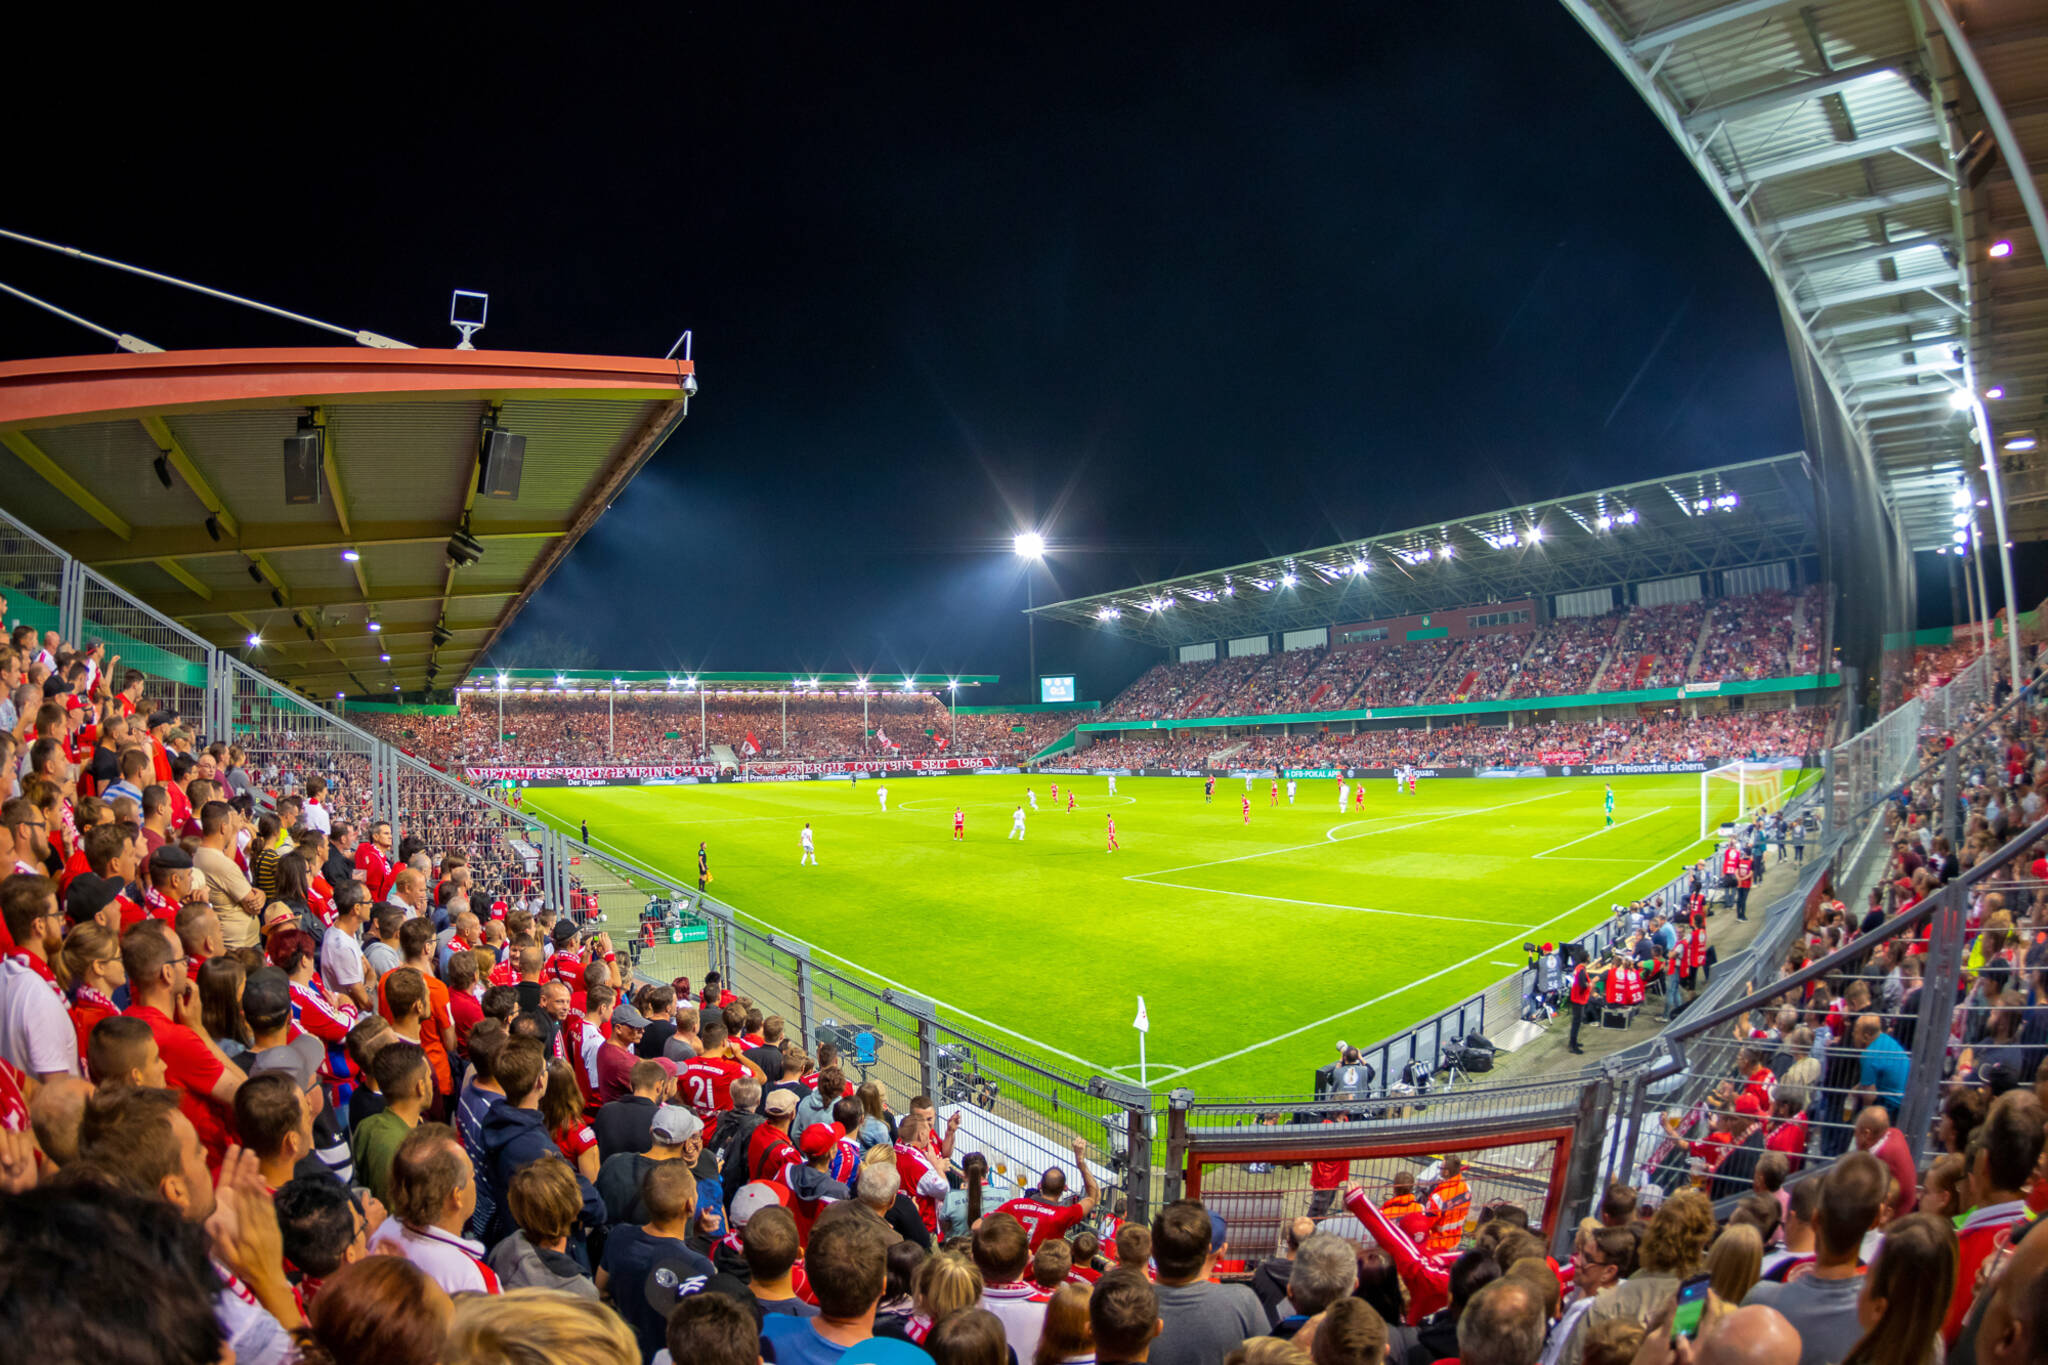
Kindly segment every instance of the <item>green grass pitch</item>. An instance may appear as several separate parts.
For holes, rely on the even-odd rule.
[[[1648,893],[1700,855],[1698,775],[1616,778],[1615,828],[1604,828],[1602,779],[1422,779],[1416,795],[1397,794],[1392,779],[1367,780],[1365,807],[1338,812],[1335,780],[1301,780],[1295,805],[1269,806],[1269,783],[1255,781],[1249,825],[1241,815],[1242,779],[1219,779],[1214,803],[1205,804],[1198,778],[1120,778],[1113,798],[1103,776],[1060,777],[1060,805],[1052,807],[1049,774],[890,779],[885,812],[874,780],[528,791],[526,805],[570,831],[587,819],[595,849],[618,852],[693,886],[697,840],[707,840],[717,895],[749,918],[919,994],[998,1041],[1030,1040],[1071,1066],[1137,1079],[1136,996],[1144,994],[1150,1016],[1146,1080],[1159,1092],[1184,1084],[1207,1096],[1300,1093],[1340,1038],[1363,1045],[1483,988],[1523,961],[1522,941],[1567,938],[1602,920],[1612,903]],[[1028,785],[1040,798],[1021,843],[1006,836]],[[813,824],[819,865],[799,866],[799,830]],[[1120,852],[1105,851],[1105,815],[1115,815]],[[966,812],[966,841],[951,838],[954,805]]]

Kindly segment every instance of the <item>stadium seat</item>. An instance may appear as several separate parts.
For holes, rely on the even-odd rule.
[[[853,1059],[856,1066],[860,1071],[863,1082],[866,1082],[868,1069],[879,1062],[880,1041],[877,1035],[870,1031],[863,1030],[855,1035],[853,1041]]]

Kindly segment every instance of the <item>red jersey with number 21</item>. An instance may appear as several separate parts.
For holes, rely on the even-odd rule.
[[[685,1102],[695,1115],[708,1124],[718,1112],[732,1108],[730,1089],[733,1083],[749,1074],[746,1067],[736,1060],[718,1057],[698,1057],[684,1064],[679,1075],[680,1086]]]
[[[1010,1214],[1022,1224],[1030,1238],[1030,1246],[1034,1252],[1046,1238],[1062,1236],[1085,1217],[1085,1211],[1079,1203],[1054,1205],[1034,1198],[1018,1198],[1004,1203],[996,1212]]]

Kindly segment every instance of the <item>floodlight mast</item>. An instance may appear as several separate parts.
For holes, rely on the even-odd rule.
[[[1027,607],[1028,687],[1036,688],[1034,589],[1033,572],[1037,564],[1045,556],[1046,544],[1043,534],[1033,529],[1017,533],[1013,540],[1014,552],[1025,561],[1025,575],[1027,590]],[[1037,700],[1027,695],[1027,702]]]

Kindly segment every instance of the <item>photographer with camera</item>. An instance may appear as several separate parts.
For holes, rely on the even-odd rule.
[[[1338,1101],[1361,1099],[1367,1095],[1376,1075],[1374,1068],[1363,1061],[1360,1050],[1339,1039],[1336,1045],[1339,1060],[1317,1070],[1314,1075],[1313,1092],[1317,1098]]]
[[[1556,1013],[1558,999],[1564,981],[1563,964],[1553,943],[1536,944],[1526,941],[1522,946],[1527,958],[1527,967],[1535,973],[1531,989],[1524,999],[1523,1019],[1545,1022]]]

